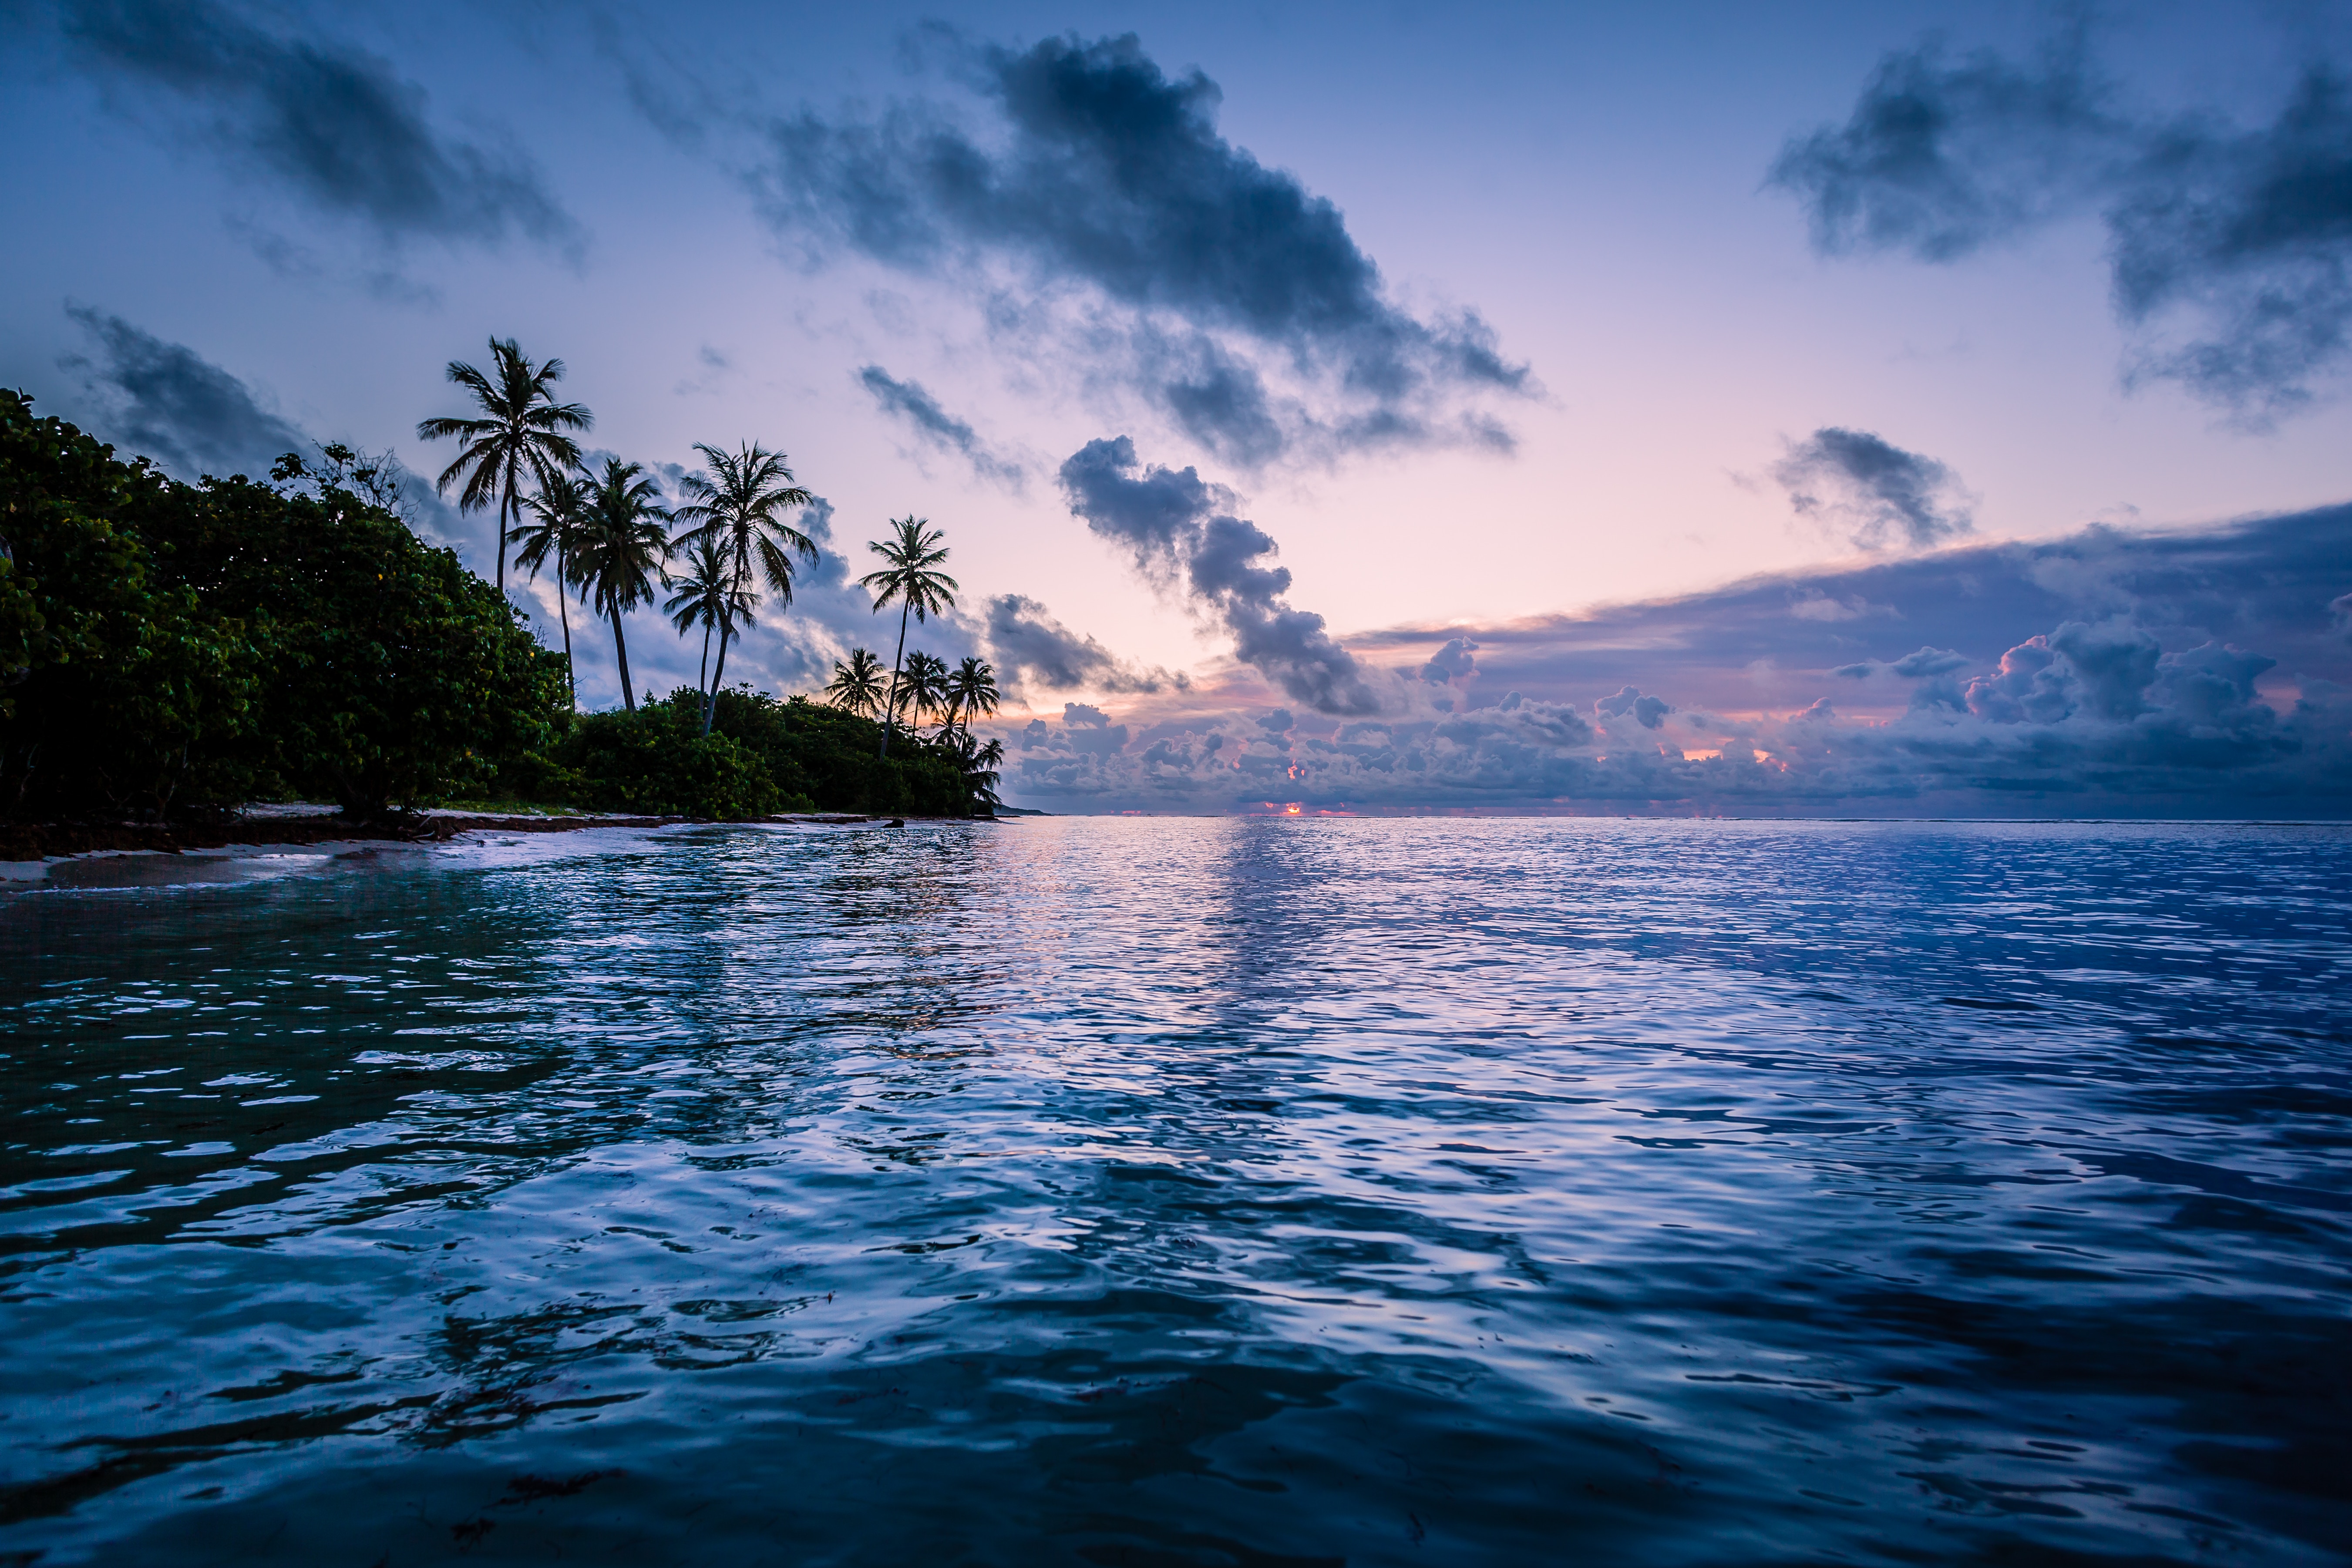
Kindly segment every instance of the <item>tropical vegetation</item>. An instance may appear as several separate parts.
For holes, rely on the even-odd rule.
[[[801,809],[961,816],[992,810],[1003,748],[971,732],[1002,701],[989,665],[908,648],[908,631],[954,606],[942,532],[910,514],[868,547],[882,564],[863,579],[877,614],[900,612],[893,661],[854,647],[816,700],[725,685],[729,652],[762,613],[783,615],[820,547],[795,518],[812,500],[781,454],[755,443],[695,446],[704,467],[664,489],[645,464],[579,449],[590,410],[555,398],[562,361],[534,362],[512,339],[492,339],[488,370],[452,362],[447,378],[472,395],[470,411],[421,422],[419,437],[460,443],[436,485],[463,510],[497,511],[495,580],[488,584],[409,528],[406,477],[394,460],[333,445],[280,458],[266,482],[236,476],[184,483],[35,408],[26,394],[0,392],[0,820],[165,820],[221,814],[257,800],[324,798],[371,822],[457,800],[734,818]],[[629,664],[628,612],[648,604],[702,647],[697,685],[641,700]],[[569,606],[575,595],[584,613],[611,625],[622,709],[580,712]],[[545,648],[503,588],[509,545],[519,574],[551,579],[562,651]]]
[[[900,689],[908,616],[920,623],[953,605],[958,582],[938,570],[950,552],[942,544],[942,532],[929,528],[928,520],[912,517],[889,520],[893,536],[887,542],[868,542],[868,550],[882,559],[885,564],[859,580],[872,595],[876,614],[897,601],[901,614],[890,684],[884,700],[884,724],[878,755],[886,757],[901,704]]]
[[[458,485],[461,512],[498,507],[495,587],[502,596],[505,589],[505,545],[524,503],[526,479],[544,489],[581,458],[578,447],[566,432],[592,428],[593,416],[582,405],[556,403],[551,387],[566,374],[561,359],[534,366],[512,338],[489,340],[494,373],[487,374],[470,364],[452,361],[446,367],[446,379],[473,394],[478,415],[428,417],[416,427],[419,440],[454,438],[461,443],[458,455],[436,481],[442,493]]]

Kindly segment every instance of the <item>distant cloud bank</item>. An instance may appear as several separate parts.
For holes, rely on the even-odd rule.
[[[1348,655],[1379,711],[1310,721],[1286,705],[1270,729],[1264,706],[1291,694],[1235,679],[1199,681],[1185,700],[1139,700],[1121,713],[1034,724],[1014,736],[1007,787],[1022,803],[1069,809],[1231,810],[1267,802],[1353,810],[1469,808],[1797,815],[2352,816],[2352,506],[2193,531],[2130,533],[2096,527],[2052,542],[1969,545],[1842,571],[1765,576],[1707,594],[1490,626],[1404,628],[1348,638]]]

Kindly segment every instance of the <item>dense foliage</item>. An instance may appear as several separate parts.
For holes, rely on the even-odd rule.
[[[637,710],[580,715],[552,756],[561,773],[543,786],[593,809],[672,813],[722,819],[816,809],[902,816],[969,816],[980,785],[952,743],[925,741],[884,759],[877,756],[881,726],[867,719],[795,697],[783,700],[740,687],[718,693],[709,734],[703,734],[705,694],[687,686]]]
[[[992,780],[965,738],[921,741],[883,759],[881,726],[852,711],[736,689],[708,699],[690,687],[632,713],[570,714],[563,657],[542,648],[498,591],[417,537],[339,461],[321,473],[289,458],[271,486],[238,477],[181,484],[58,419],[37,417],[23,395],[0,392],[0,816],[39,821],[184,816],[272,798],[328,799],[367,819],[452,799],[481,798],[728,819],[811,808],[889,815],[970,816]]]
[[[180,484],[54,418],[37,418],[22,395],[0,394],[0,529],[9,560],[0,598],[5,710],[0,713],[0,803],[17,816],[164,816],[287,795],[329,799],[361,817],[496,787],[501,770],[554,743],[562,717],[562,670],[495,591],[465,570],[453,552],[424,544],[397,516],[327,479],[303,495],[236,477]]]

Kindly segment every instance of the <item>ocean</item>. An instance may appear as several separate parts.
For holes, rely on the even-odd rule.
[[[2352,831],[2339,826],[1471,820],[1039,818],[896,828],[694,827],[499,837],[415,852],[72,862],[1,899],[0,1563],[402,1564],[437,1561],[1158,1565],[2343,1563],[2352,1546]]]

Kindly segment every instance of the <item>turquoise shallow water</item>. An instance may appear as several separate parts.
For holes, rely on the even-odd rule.
[[[658,1563],[2325,1563],[2352,1552],[2352,832],[2327,827],[1050,819],[884,830],[698,829],[557,836],[370,858],[81,864],[1,901],[0,1562],[401,1563],[471,1559]]]

